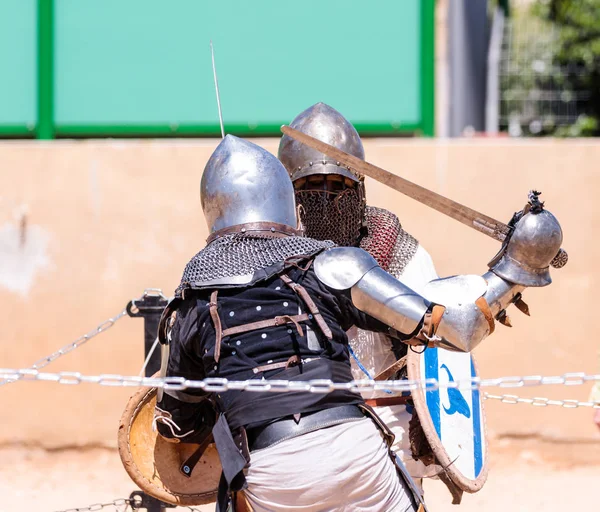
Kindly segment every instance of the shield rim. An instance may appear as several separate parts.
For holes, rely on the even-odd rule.
[[[424,390],[419,387],[411,391],[413,402],[423,430],[435,456],[444,468],[451,479],[459,488],[468,493],[475,493],[481,490],[487,480],[489,469],[489,448],[486,416],[483,395],[480,400],[483,437],[485,443],[484,456],[485,461],[479,476],[475,479],[466,478],[454,465],[437,434],[427,407]],[[419,352],[409,350],[407,361],[408,379],[413,380],[421,380],[421,359],[425,351]],[[479,374],[479,367],[472,353],[470,353],[477,377]],[[423,409],[428,414],[420,414]],[[436,350],[445,350],[440,347]]]
[[[214,503],[217,496],[217,490],[191,494],[172,493],[160,487],[145,477],[138,468],[130,448],[130,435],[131,427],[139,413],[143,408],[148,406],[157,393],[157,388],[140,388],[130,398],[120,419],[118,433],[118,449],[121,460],[126,471],[135,484],[141,489],[161,501],[178,506],[196,506]]]

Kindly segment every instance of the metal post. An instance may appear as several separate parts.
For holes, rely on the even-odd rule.
[[[156,339],[158,331],[158,327],[161,315],[168,302],[162,295],[155,295],[145,294],[143,298],[130,302],[127,306],[127,312],[130,317],[142,317],[144,320],[144,358],[147,358]],[[140,491],[135,491],[131,494],[132,504],[135,497],[136,509],[144,508],[149,512],[162,512],[167,508],[175,507],[165,503]],[[160,370],[160,350],[155,350],[145,369],[145,376],[150,377]]]
[[[504,11],[498,7],[494,14],[488,53],[487,78],[486,111],[485,109],[485,130],[487,134],[497,135],[499,130],[500,98],[500,68],[505,18]]]
[[[149,512],[163,512],[167,508],[175,508],[175,505],[168,504],[156,499],[141,491],[135,491],[131,493],[129,498],[132,510],[146,509]]]
[[[162,295],[157,295],[145,294],[143,298],[130,302],[127,307],[127,312],[130,317],[142,317],[144,320],[144,356],[146,359],[157,337],[158,327],[161,315],[168,302]],[[160,351],[156,349],[145,369],[145,376],[150,377],[160,370]]]
[[[465,130],[480,132],[484,130],[488,35],[487,0],[453,0],[448,3],[448,43],[450,74],[449,121],[449,137],[461,137]]]
[[[420,86],[422,125],[422,135],[429,137],[435,136],[435,68],[436,64],[435,51],[435,0],[421,0],[421,82]]]
[[[37,139],[54,139],[54,115],[53,111],[54,93],[53,87],[54,83],[53,69],[54,65],[54,0],[38,0],[38,57],[38,92],[37,90],[38,101]]]

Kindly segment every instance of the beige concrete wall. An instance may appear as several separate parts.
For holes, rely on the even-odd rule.
[[[159,287],[171,293],[177,284],[184,264],[203,244],[206,233],[198,196],[199,181],[204,164],[218,141],[6,142],[0,144],[0,310],[3,314],[0,335],[0,367],[25,367],[117,313],[146,287]],[[476,351],[483,375],[558,374],[569,371],[598,372],[598,339],[595,329],[595,307],[599,277],[597,236],[600,218],[597,195],[600,190],[600,143],[583,141],[440,141],[377,139],[365,142],[368,159],[407,178],[506,222],[523,205],[529,188],[541,189],[549,209],[558,216],[563,226],[571,263],[564,269],[553,273],[555,281],[551,287],[526,291],[532,318],[513,312],[513,330],[502,327]],[[1,387],[0,443],[26,442],[50,446],[89,444],[114,444],[117,422],[129,391],[88,385],[66,387],[48,383],[18,383]],[[432,254],[440,274],[482,273],[499,244],[378,184],[367,183],[369,203],[391,209]],[[143,356],[142,320],[125,318],[105,334],[49,366],[47,371],[74,370],[89,374],[107,373],[138,374]],[[489,429],[498,435],[527,434],[573,438],[597,436],[591,426],[591,410],[567,410],[488,402]],[[518,389],[520,395],[586,399],[590,386]],[[277,140],[259,140],[268,150],[276,151]]]

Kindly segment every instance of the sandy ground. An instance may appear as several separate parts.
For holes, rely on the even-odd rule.
[[[491,443],[492,464],[489,479],[482,491],[474,495],[465,495],[461,507],[452,506],[444,485],[436,481],[426,482],[426,495],[431,512],[459,510],[463,512],[486,511],[492,512],[509,511],[520,512],[531,511],[594,510],[598,500],[598,486],[600,482],[600,440],[572,440],[542,439],[536,437],[496,438]],[[31,447],[6,446],[0,449],[0,512],[35,510],[41,512],[62,510],[88,506],[95,503],[105,503],[117,498],[127,497],[136,488],[122,468],[116,449],[96,447],[49,450]],[[196,508],[203,511],[215,510],[213,504]],[[123,510],[123,508],[108,507],[103,510]]]

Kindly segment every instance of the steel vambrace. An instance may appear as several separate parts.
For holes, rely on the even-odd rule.
[[[362,249],[345,247],[326,250],[315,259],[315,272],[320,280],[333,289],[342,290],[350,289],[352,302],[357,309],[381,321],[404,335],[415,334],[419,342],[452,350],[469,352],[494,330],[494,317],[514,300],[525,287],[510,283],[490,272],[482,276],[458,276],[431,281],[425,288],[422,296],[411,289],[379,267],[374,259]]]

